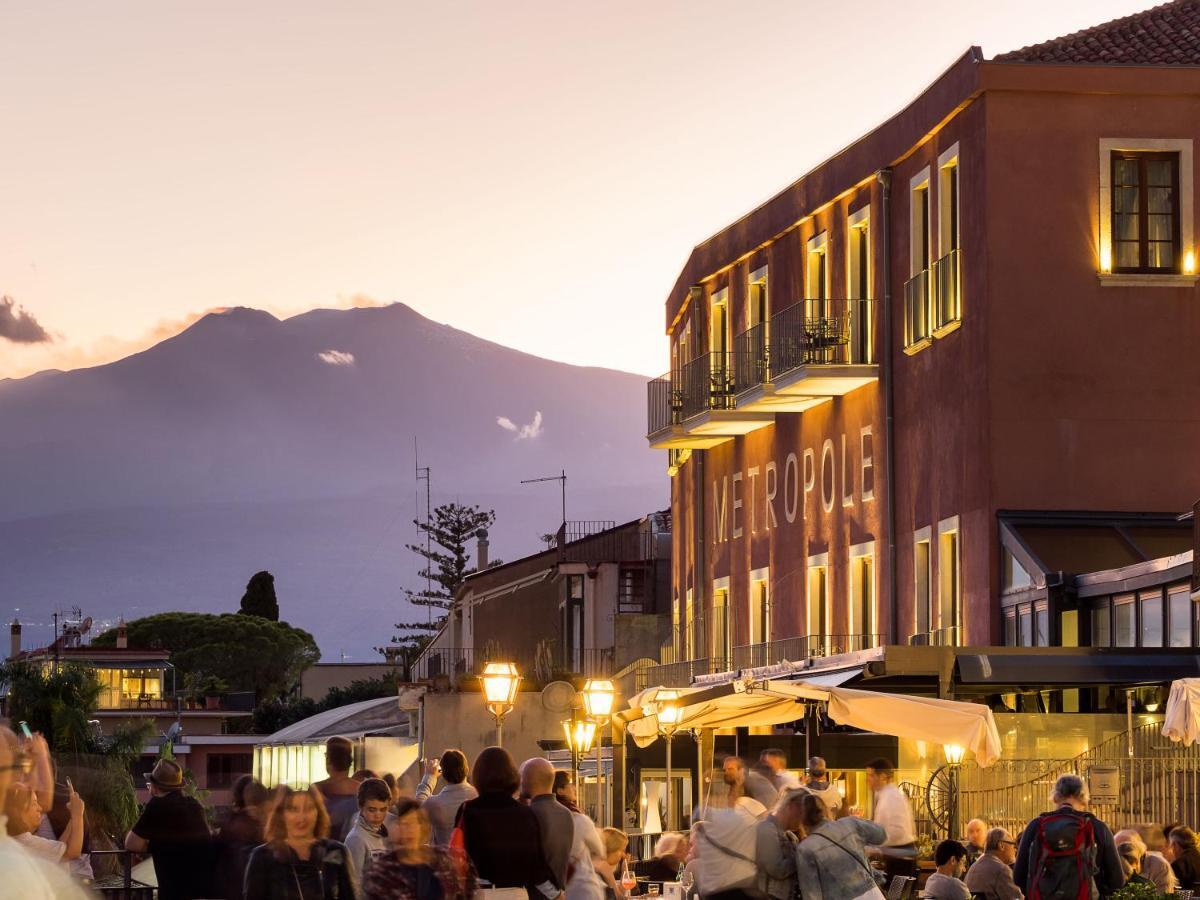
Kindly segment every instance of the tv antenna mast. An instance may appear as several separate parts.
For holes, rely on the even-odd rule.
[[[425,527],[426,559],[426,586],[425,599],[428,600],[431,592],[431,543],[430,534],[431,512],[431,467],[424,467],[420,466],[418,449],[416,436],[414,436],[414,462],[418,496],[420,482],[425,481]],[[427,606],[427,623],[432,627],[432,606]],[[419,498],[416,504],[419,508]]]
[[[565,528],[566,520],[566,493],[567,477],[564,468],[558,476],[552,476],[522,480],[520,484],[531,484],[558,481],[561,483],[562,506],[562,523]]]

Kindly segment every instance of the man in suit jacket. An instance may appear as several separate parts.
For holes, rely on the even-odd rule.
[[[1015,882],[1012,867],[1017,857],[1017,843],[1004,828],[993,828],[986,835],[983,856],[979,857],[967,872],[965,882],[967,889],[973,894],[982,894],[986,900],[1021,900],[1022,892]]]
[[[566,886],[568,864],[574,837],[574,820],[570,811],[557,800],[553,792],[555,771],[551,763],[544,758],[536,757],[527,760],[520,766],[521,793],[530,798],[530,808],[538,820],[543,850],[558,887],[563,890]]]

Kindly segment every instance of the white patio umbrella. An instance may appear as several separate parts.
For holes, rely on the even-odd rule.
[[[1162,734],[1172,740],[1189,745],[1200,739],[1200,678],[1179,679],[1172,683],[1166,708]]]
[[[991,766],[1001,755],[1000,737],[990,708],[981,704],[845,688],[810,685],[802,681],[764,680],[741,680],[717,687],[678,689],[681,712],[679,729],[712,728],[784,724],[803,717],[805,702],[826,702],[828,714],[837,723],[877,733],[947,745],[958,745],[974,753],[979,766]],[[658,725],[654,713],[655,695],[663,688],[650,688],[634,697],[622,717],[637,746],[649,746],[658,736]]]

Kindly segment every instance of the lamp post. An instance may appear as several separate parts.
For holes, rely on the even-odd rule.
[[[505,716],[513,710],[517,691],[521,679],[515,665],[511,663],[491,662],[486,665],[480,679],[485,697],[485,706],[496,722],[496,746],[502,746],[502,723]]]
[[[562,721],[562,725],[568,746],[571,752],[573,781],[577,789],[579,784],[579,762],[581,757],[591,749],[596,733],[596,724],[586,719],[571,719]]]
[[[950,805],[948,819],[948,838],[955,839],[958,833],[958,807],[959,803],[958,792],[959,786],[958,782],[959,768],[964,760],[966,751],[963,746],[955,744],[946,744],[943,749],[949,769],[949,791]]]
[[[666,783],[667,831],[673,831],[675,827],[672,791],[672,740],[679,726],[681,715],[681,708],[679,702],[679,692],[672,690],[661,690],[656,693],[654,703],[654,712],[657,717],[658,731],[666,743]]]
[[[616,691],[611,680],[599,679],[589,679],[585,684],[582,694],[585,708],[588,715],[596,724],[599,737],[595,744],[597,799],[597,818],[603,827],[604,821],[604,784],[602,762],[603,727],[609,722],[614,708]]]

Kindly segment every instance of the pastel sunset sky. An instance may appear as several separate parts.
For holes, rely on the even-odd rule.
[[[0,22],[2,141],[0,154],[0,294],[13,298],[0,311],[0,350],[0,378],[109,361],[176,332],[208,308],[247,305],[286,315],[315,307],[403,301],[429,317],[540,356],[655,375],[667,367],[662,303],[692,246],[753,207],[900,108],[974,43],[989,56],[1149,7],[1138,0],[861,2],[663,0],[445,2],[57,2],[6,2]]]

